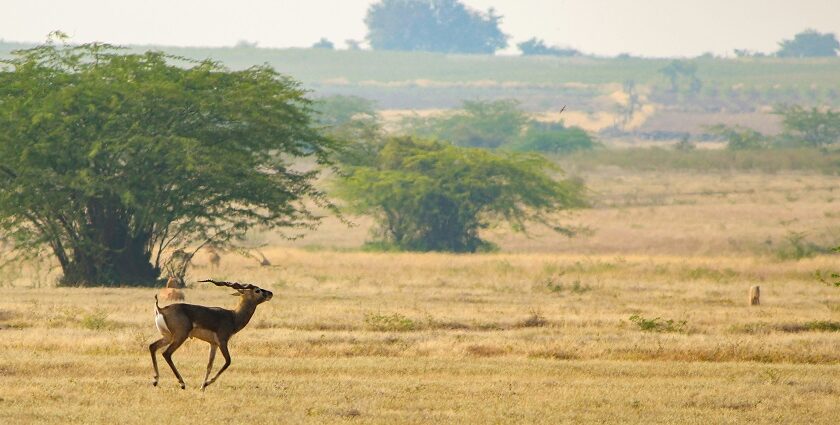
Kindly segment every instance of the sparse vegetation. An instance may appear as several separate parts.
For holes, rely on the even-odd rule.
[[[370,313],[365,315],[364,322],[369,329],[382,332],[401,332],[414,330],[417,326],[414,321],[398,313],[387,314],[377,313]]]
[[[650,319],[637,315],[631,315],[629,321],[635,324],[641,331],[654,332],[684,332],[687,325],[687,320],[662,319],[658,317]]]
[[[108,312],[101,310],[94,310],[94,311],[84,314],[81,319],[80,324],[83,328],[91,330],[101,330],[105,329],[109,326],[108,317]]]

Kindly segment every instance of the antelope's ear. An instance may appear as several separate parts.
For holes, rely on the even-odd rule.
[[[239,296],[243,294],[240,292],[236,292],[229,295],[234,296]]]

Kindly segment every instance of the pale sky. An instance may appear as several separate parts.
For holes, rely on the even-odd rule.
[[[584,52],[601,55],[624,53],[647,56],[694,56],[707,52],[731,56],[734,48],[768,52],[777,50],[777,42],[807,28],[840,34],[840,0],[463,0],[468,6],[482,10],[492,7],[503,16],[502,30],[511,36],[509,52],[515,52],[515,44],[535,36],[543,39],[549,44],[575,48]],[[375,0],[163,0],[124,1],[112,0],[3,0],[0,15],[0,39],[11,41],[42,41],[51,30],[61,30],[71,35],[75,42],[102,41],[117,44],[146,44],[188,46],[230,46],[241,40],[256,42],[262,47],[307,47],[324,36],[343,49],[345,39],[362,40],[367,32],[363,20],[367,9]]]

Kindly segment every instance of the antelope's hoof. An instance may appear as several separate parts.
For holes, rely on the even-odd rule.
[[[153,386],[157,387],[158,385],[158,381],[156,380],[155,379],[152,383]]]
[[[181,383],[180,386],[183,391],[184,389],[185,391],[186,387],[185,383]]]

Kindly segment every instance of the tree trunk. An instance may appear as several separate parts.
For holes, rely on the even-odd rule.
[[[160,270],[151,264],[151,252],[149,248],[149,234],[132,235],[129,227],[112,211],[94,204],[88,208],[88,222],[85,228],[85,240],[73,244],[69,261],[62,265],[64,274],[59,283],[68,286],[152,286],[160,274]]]
[[[60,284],[66,286],[152,286],[160,275],[160,270],[153,267],[150,261],[150,256],[142,250],[132,249],[127,249],[120,251],[109,250],[93,255],[75,248],[72,258],[63,269],[64,274],[60,280]]]

